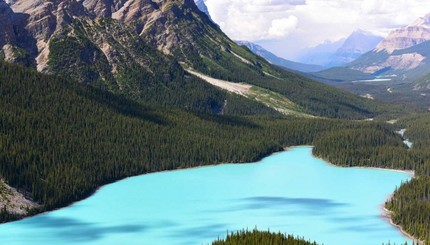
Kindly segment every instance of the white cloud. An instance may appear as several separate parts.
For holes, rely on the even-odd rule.
[[[392,29],[409,24],[420,17],[430,13],[430,1],[425,0],[298,0],[205,0],[213,19],[220,25],[221,29],[233,39],[237,40],[262,41],[271,43],[271,50],[288,58],[293,57],[295,52],[306,47],[316,45],[326,40],[335,41],[347,36],[358,28],[382,35],[386,35]]]
[[[305,0],[205,0],[212,17],[229,36],[234,39],[254,41],[259,40],[285,37],[297,26],[298,18],[292,15],[291,11],[297,6],[305,4]]]
[[[268,37],[271,38],[280,38],[288,36],[288,33],[296,28],[298,23],[298,18],[294,16],[291,16],[287,18],[277,19],[272,20],[271,26],[268,31]]]

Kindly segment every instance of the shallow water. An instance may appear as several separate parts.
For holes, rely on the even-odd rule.
[[[42,215],[16,222],[0,225],[0,244],[146,244],[150,245],[163,244],[207,244],[219,237],[224,237],[226,232],[244,228],[253,229],[256,225],[259,229],[291,233],[329,245],[380,244],[390,241],[399,244],[410,240],[404,236],[383,217],[382,204],[402,181],[411,179],[406,173],[373,169],[339,168],[330,165],[312,156],[310,147],[299,147],[266,158],[256,164],[226,165],[152,174],[127,179],[104,187],[91,197],[72,206]]]

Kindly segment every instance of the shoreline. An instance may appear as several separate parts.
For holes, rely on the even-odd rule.
[[[186,168],[179,168],[146,173],[127,177],[102,185],[98,187],[92,192],[83,198],[79,200],[73,202],[68,205],[51,210],[24,217],[18,220],[12,221],[10,222],[15,222],[39,216],[45,215],[48,213],[72,206],[79,202],[80,202],[93,196],[102,189],[112,184],[132,178],[153,174],[159,174],[180,171],[190,170],[194,170],[204,168],[214,167],[222,165],[227,165],[234,164],[232,165],[249,164],[257,164],[265,158],[285,152],[298,148],[315,148],[311,145],[298,145],[296,146],[291,146],[283,147],[283,150],[272,153],[262,157],[253,162],[229,162],[217,163]],[[399,170],[386,168],[372,167],[362,167],[364,166],[354,167],[338,166],[322,158],[316,156],[311,152],[312,157],[314,157],[323,161],[328,165],[338,168],[353,169],[368,169],[390,171],[404,173],[408,175],[412,178],[415,178],[415,172],[411,170]],[[418,243],[418,245],[424,245],[423,241],[419,240],[408,233],[399,225],[395,224],[391,218],[390,211],[386,209],[384,203],[381,206],[382,211],[381,216],[388,223],[399,230],[403,235],[407,237],[411,240]],[[391,197],[386,200],[388,200],[392,197]]]
[[[412,178],[416,178],[415,171],[411,170],[401,170],[385,168],[377,167],[366,167],[358,166],[356,167],[345,167],[347,168],[364,169],[382,170],[387,171],[402,173],[404,173],[408,175]]]
[[[388,223],[393,226],[405,236],[412,240],[414,242],[419,244],[417,245],[424,245],[424,241],[418,239],[413,236],[403,229],[403,227],[394,223],[391,217],[391,213],[392,213],[390,210],[386,209],[384,205],[383,204],[381,208],[383,212],[382,217],[387,220]],[[387,200],[389,200],[388,198]]]
[[[392,195],[391,193],[390,195],[386,200],[384,203],[381,204],[381,217],[389,224],[396,228],[398,231],[411,240],[418,243],[418,245],[424,245],[424,241],[422,241],[413,236],[404,230],[402,226],[395,224],[391,217],[391,211],[385,208],[385,202],[389,200],[391,199]],[[322,158],[316,156],[312,154],[315,157],[323,161],[327,164],[333,167],[343,168],[348,169],[368,169],[377,170],[390,171],[394,172],[403,173],[409,175],[412,179],[416,177],[415,172],[416,171],[410,170],[401,170],[385,168],[375,167],[367,167],[359,166],[353,167],[339,166],[332,163]],[[286,150],[294,148],[295,147],[285,147]],[[302,146],[297,146],[300,147],[304,147]]]

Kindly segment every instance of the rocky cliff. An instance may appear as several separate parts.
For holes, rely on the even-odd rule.
[[[352,63],[347,65],[347,67],[370,74],[379,75],[397,76],[406,81],[411,82],[424,75],[430,68],[430,64],[427,60],[430,55],[429,49],[430,41],[430,14],[418,19],[409,25],[392,31],[374,50],[365,54]]]
[[[391,54],[396,50],[400,50],[408,48],[422,43],[430,40],[430,14],[418,19],[411,24],[402,28],[392,31],[387,38],[386,38],[379,44],[375,50],[377,52],[385,51]]]

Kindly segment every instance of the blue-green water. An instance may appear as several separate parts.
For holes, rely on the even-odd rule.
[[[170,172],[165,172],[130,178],[104,187],[91,197],[72,206],[42,215],[16,222],[0,225],[0,244],[146,244],[150,245],[165,244],[207,244],[219,237],[224,237],[226,232],[244,228],[253,229],[256,225],[259,229],[291,233],[329,245],[353,245],[380,244],[390,241],[398,244],[409,240],[405,237],[383,217],[382,204],[400,183],[410,178],[406,173],[371,169],[345,168],[334,167],[312,156],[310,147],[300,147],[268,157],[256,164],[233,165],[233,164]]]

